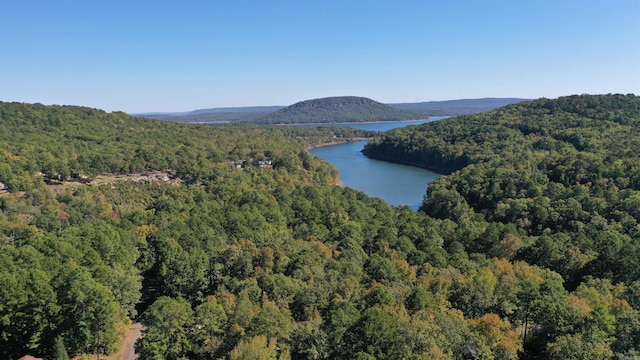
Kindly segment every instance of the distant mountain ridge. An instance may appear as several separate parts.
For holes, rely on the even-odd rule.
[[[254,119],[262,115],[270,113],[285,107],[283,106],[250,106],[246,107],[226,107],[201,109],[185,112],[160,112],[136,113],[131,115],[136,116],[167,121],[186,123],[205,123],[209,122],[214,123],[237,122],[250,122]]]
[[[321,123],[337,123],[360,122],[389,121],[414,120],[421,118],[418,114],[389,106],[364,97],[348,96],[339,96],[307,100],[299,102],[292,105],[269,114],[258,117],[254,122],[264,124]]]
[[[255,122],[266,123],[279,123],[271,115],[284,110],[287,106],[250,106],[246,107],[228,107],[200,109],[186,112],[159,112],[137,113],[131,115],[168,121],[190,123],[209,122],[213,123],[226,122],[242,122],[251,123]],[[465,99],[441,101],[433,101],[414,103],[399,103],[385,104],[388,106],[405,112],[405,117],[407,112],[413,113],[412,118],[426,118],[430,116],[447,116],[468,115],[486,112],[499,107],[530,100],[519,98],[482,98],[478,99]],[[323,100],[331,109],[330,99],[351,98],[356,99],[360,98],[353,96],[345,96],[341,97],[332,97],[302,101],[288,107],[296,106],[300,114],[308,110],[303,110],[309,101],[319,104],[318,100]],[[379,109],[383,104],[367,99],[378,104],[374,106]],[[367,121],[395,121],[393,120],[363,120]],[[285,112],[291,116],[292,109]],[[276,115],[281,116],[283,112]]]
[[[466,99],[439,101],[433,101],[414,103],[404,103],[388,104],[394,107],[408,111],[434,116],[451,116],[476,114],[492,110],[499,107],[522,102],[529,101],[532,99],[514,98],[481,98],[477,99]]]
[[[286,106],[249,106],[247,107],[231,107],[213,108],[194,110],[186,114],[189,115],[196,115],[208,113],[224,113],[247,112],[273,112],[281,109]]]

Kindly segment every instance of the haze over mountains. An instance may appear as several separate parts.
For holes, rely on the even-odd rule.
[[[367,98],[350,96],[306,100],[289,106],[261,106],[210,108],[178,113],[142,113],[134,115],[155,119],[178,122],[198,123],[215,122],[254,122],[259,123],[342,122],[390,121],[424,118],[431,116],[446,116],[467,115],[481,113],[499,107],[529,100],[520,98],[493,98],[467,99],[410,103],[383,104]]]
[[[389,105],[397,108],[430,116],[448,116],[469,115],[476,114],[492,110],[496,108],[520,102],[528,101],[531,99],[515,98],[482,98],[478,99],[467,99],[440,101],[432,101],[416,103],[398,103]]]

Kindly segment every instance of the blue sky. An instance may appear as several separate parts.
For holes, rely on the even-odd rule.
[[[386,103],[490,97],[553,98],[570,94],[640,93],[640,0],[387,0],[194,1],[90,0],[60,1],[0,0],[0,101],[37,102],[47,104],[72,104],[125,112],[180,111],[214,107],[272,105],[287,105],[306,99],[343,95],[365,96]]]

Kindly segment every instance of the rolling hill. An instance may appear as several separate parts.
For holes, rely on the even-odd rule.
[[[300,102],[266,115],[258,117],[254,122],[265,124],[335,123],[358,122],[392,121],[411,120],[422,118],[418,114],[394,108],[390,106],[363,97],[347,96],[341,97],[332,97],[308,100]]]

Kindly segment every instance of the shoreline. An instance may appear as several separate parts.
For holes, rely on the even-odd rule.
[[[312,145],[311,144],[307,145],[307,151],[309,151],[317,148],[335,145],[339,145],[354,142],[367,140],[371,140],[373,138],[371,137],[357,137],[353,138],[347,138],[332,142],[326,142],[318,144]]]
[[[378,124],[397,123],[416,122],[421,121],[428,122],[433,120],[430,118],[425,118],[421,119],[406,120],[388,121],[376,121],[354,122],[339,122],[332,123],[334,122],[314,123],[291,123],[269,124],[257,124],[260,125],[267,125],[286,126],[290,125],[301,126],[320,126],[343,125],[347,125],[370,124]]]
[[[323,147],[345,144],[358,141],[369,140],[373,138],[349,138],[345,139],[342,139],[338,141],[332,142],[327,142],[314,145],[307,145],[307,152],[312,156],[316,157],[315,155],[311,154],[311,150]],[[334,165],[330,163],[337,171],[337,176],[333,185],[335,186],[344,187],[344,184],[341,179],[339,170]]]
[[[454,172],[462,169],[453,169],[453,170],[449,168],[430,165],[417,161],[413,161],[400,159],[396,159],[391,157],[379,156],[372,156],[364,154],[367,157],[373,159],[387,162],[402,165],[410,166],[428,170],[435,173],[445,176],[452,174]]]

